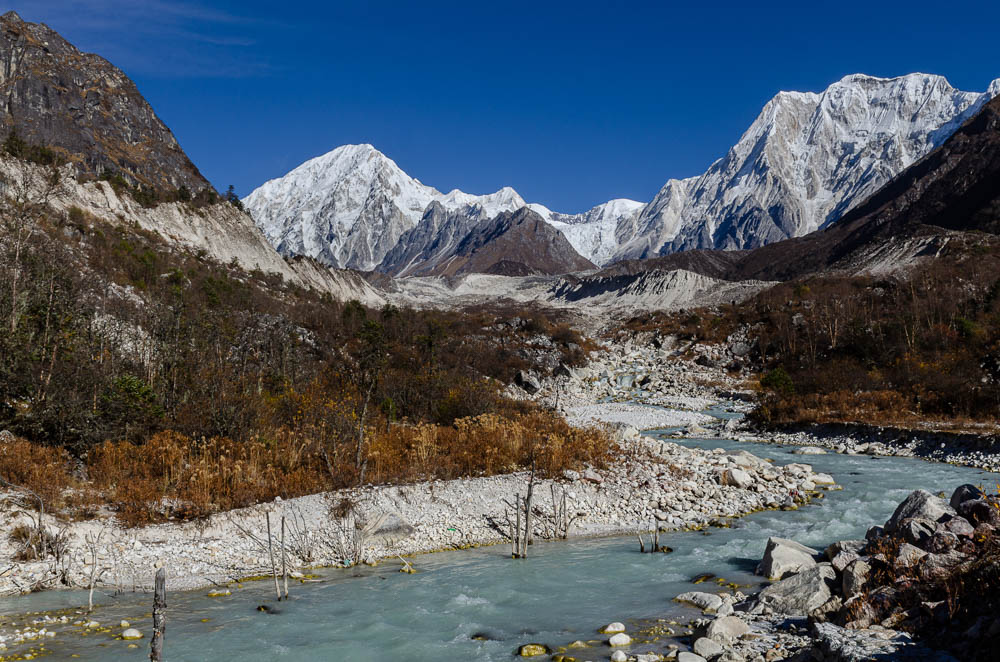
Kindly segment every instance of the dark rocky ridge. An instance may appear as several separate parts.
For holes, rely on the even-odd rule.
[[[24,21],[11,10],[0,17],[0,135],[5,137],[13,128],[26,142],[50,146],[76,164],[79,174],[95,176],[109,171],[119,173],[131,182],[162,191],[175,190],[183,185],[195,194],[210,186],[180,147],[172,133],[157,116],[134,84],[123,72],[101,57],[80,51],[47,26]]]
[[[425,210],[421,221],[413,228],[405,232],[392,250],[388,253],[379,266],[378,270],[394,276],[420,276],[433,273],[440,264],[452,257],[454,248],[472,231],[476,224],[483,221],[481,207],[469,207],[449,211],[440,202],[434,201]]]
[[[491,221],[475,228],[465,236],[448,259],[441,262],[429,272],[434,275],[451,276],[472,273],[482,273],[513,276],[521,276],[542,274],[557,275],[595,268],[593,263],[579,255],[561,232],[551,226],[534,211],[524,207],[515,212],[507,212],[500,214]]]

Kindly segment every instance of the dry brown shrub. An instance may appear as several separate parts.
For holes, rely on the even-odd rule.
[[[534,466],[541,475],[554,476],[569,468],[578,468],[587,463],[601,467],[606,463],[612,442],[604,430],[571,428],[562,418],[548,412],[536,411],[506,416],[487,414],[457,420],[453,426],[413,425],[395,425],[385,434],[380,435],[373,441],[371,452],[373,478],[378,482],[412,481],[426,478],[449,479],[465,476],[494,475]]]
[[[172,516],[186,519],[206,516],[212,513],[271,500],[278,496],[288,498],[321,491],[329,487],[329,479],[320,461],[290,435],[284,434],[274,439],[237,442],[228,439],[194,440],[174,432],[156,434],[143,445],[124,442],[106,442],[95,448],[88,459],[88,472],[126,526],[148,524]]]
[[[336,438],[315,438],[322,426],[311,424],[295,431],[283,429],[269,437],[237,442],[227,439],[195,440],[175,432],[160,432],[141,445],[128,442],[105,442],[88,454],[87,467],[94,484],[125,526],[145,525],[171,518],[190,519],[271,500],[277,497],[290,498],[356,484],[357,472],[350,452],[323,453],[323,443],[336,443]],[[603,429],[576,429],[551,412],[535,410],[527,412],[514,411],[504,416],[488,414],[460,419],[453,425],[374,423],[366,429],[367,480],[379,484],[493,475],[533,467],[542,476],[554,476],[569,468],[605,465],[613,442]],[[342,450],[354,447],[350,437],[334,447]]]
[[[44,500],[46,509],[61,506],[63,493],[73,482],[69,467],[69,455],[65,450],[33,443],[20,438],[15,438],[0,444],[0,477],[12,484],[32,491]]]

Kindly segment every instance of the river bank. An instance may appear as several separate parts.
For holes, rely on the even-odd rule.
[[[856,559],[868,561],[885,553],[881,530],[894,527],[886,522],[905,523],[941,517],[947,524],[930,523],[914,529],[911,544],[927,550],[926,567],[931,569],[956,560],[954,551],[934,547],[921,531],[939,529],[938,540],[966,540],[975,529],[943,500],[927,492],[951,494],[960,484],[989,482],[989,473],[937,463],[923,468],[914,458],[884,458],[875,462],[865,455],[827,454],[809,457],[820,469],[843,475],[843,489],[794,513],[775,514],[773,526],[758,526],[754,517],[736,522],[732,531],[719,532],[715,545],[726,545],[730,554],[740,559],[735,569],[713,554],[702,559],[702,564],[690,567],[691,580],[671,596],[691,605],[686,619],[664,608],[662,618],[628,620],[628,614],[615,614],[633,641],[627,646],[611,647],[606,636],[594,643],[591,650],[567,650],[563,653],[578,660],[606,659],[611,654],[625,655],[624,659],[643,662],[663,659],[770,662],[786,659],[805,661],[889,659],[955,660],[948,655],[934,652],[897,627],[902,620],[926,613],[919,604],[859,619],[854,613],[857,591],[844,594],[844,570]],[[699,439],[680,442],[707,448],[719,442],[728,451],[744,448],[762,456],[768,447],[776,450],[778,461],[794,458],[795,447],[726,440]],[[805,553],[768,553],[769,540],[788,539],[788,547],[796,547],[796,541],[812,548]],[[932,506],[924,510],[899,505],[912,502],[915,486]],[[730,636],[711,623],[724,619],[741,634]],[[791,580],[804,569],[810,573],[794,581],[768,582],[770,572]],[[956,511],[974,517],[975,501],[967,499]],[[956,632],[960,634],[977,621],[972,617]],[[763,560],[768,566],[760,575],[753,573]],[[879,583],[865,588],[875,592]],[[893,607],[893,599],[880,603]],[[731,624],[735,616],[743,625]],[[593,623],[595,630],[605,624]]]
[[[46,527],[59,531],[66,542],[60,559],[13,563],[0,578],[0,594],[17,594],[39,589],[88,586],[92,573],[98,586],[121,589],[149,588],[155,568],[162,565],[170,569],[172,588],[184,589],[226,584],[245,577],[270,574],[266,525],[270,513],[273,545],[278,546],[277,527],[283,515],[287,521],[289,562],[294,569],[342,564],[349,549],[360,547],[362,556],[352,561],[370,562],[424,552],[505,542],[514,494],[525,491],[529,475],[523,472],[501,476],[399,486],[374,487],[303,497],[220,514],[199,522],[159,525],[127,530],[116,527],[111,517],[63,524],[47,516]],[[773,466],[747,453],[730,454],[688,449],[672,443],[641,436],[633,429],[622,429],[619,455],[606,471],[569,472],[559,479],[536,482],[536,504],[542,513],[552,512],[552,499],[565,495],[576,519],[570,533],[574,536],[612,535],[650,530],[655,521],[663,531],[699,528],[718,518],[734,517],[765,508],[788,506],[819,486],[833,483],[830,476],[817,476],[808,465]],[[5,512],[8,531],[28,522],[29,514],[18,514],[8,501]],[[12,556],[16,547],[8,535],[0,539],[0,552]],[[346,503],[353,504],[354,514],[344,518],[333,514]],[[535,534],[543,539],[553,534],[541,518]],[[354,540],[355,521],[367,524],[362,540]],[[96,572],[87,540],[96,541]]]
[[[170,591],[167,651],[176,662],[196,662],[208,658],[263,662],[284,659],[408,660],[412,662],[465,661],[508,662],[519,645],[537,640],[555,649],[576,640],[599,640],[589,649],[571,652],[579,661],[606,662],[612,651],[596,628],[620,619],[634,635],[640,624],[633,619],[677,621],[685,627],[672,626],[682,638],[689,622],[704,617],[700,611],[674,601],[678,594],[694,591],[717,592],[732,584],[748,595],[765,579],[752,574],[769,537],[789,538],[821,550],[832,541],[862,537],[872,521],[883,521],[914,487],[949,491],[959,484],[989,482],[981,471],[906,459],[829,454],[807,458],[815,471],[836,476],[843,489],[830,491],[793,511],[767,510],[729,521],[730,527],[661,533],[660,543],[675,550],[668,554],[641,554],[635,537],[572,538],[567,541],[536,541],[527,560],[513,561],[506,545],[431,554],[411,559],[417,574],[399,573],[399,559],[371,566],[313,571],[304,583],[290,582],[292,600],[278,605],[283,614],[269,615],[254,611],[257,604],[276,604],[271,580],[230,585],[231,595],[209,598],[206,590]],[[128,593],[112,598],[107,588],[94,593],[100,610],[91,615],[76,613],[87,601],[86,591],[53,591],[0,600],[6,630],[20,613],[59,610],[72,605],[71,620],[97,619],[103,631],[83,636],[84,626],[65,626],[46,646],[54,651],[52,659],[68,659],[73,652],[86,659],[144,660],[145,642],[136,650],[117,640],[120,619],[148,634],[149,595]],[[724,454],[745,452],[774,459],[777,466],[802,461],[791,446],[743,444],[729,440],[675,439],[661,434],[662,440],[709,453],[720,447]],[[692,581],[705,572],[718,576],[698,584]],[[676,641],[684,651],[692,642]]]
[[[300,573],[311,567],[341,563],[343,524],[331,517],[346,497],[356,504],[360,519],[373,525],[365,548],[366,560],[389,559],[381,564],[394,573],[403,564],[394,556],[504,542],[504,524],[514,493],[524,490],[528,477],[523,473],[497,477],[368,489],[272,503],[218,516],[197,524],[174,524],[123,533],[108,525],[98,555],[99,585],[104,591],[145,589],[158,562],[171,568],[171,589],[218,587],[218,593],[262,593],[251,584],[237,585],[237,578],[271,573],[265,545],[267,512],[275,526],[283,512],[289,523],[289,552],[293,547]],[[575,511],[585,513],[573,524],[573,539],[648,531],[656,520],[670,546],[676,546],[676,531],[700,529],[715,520],[775,507],[791,506],[796,497],[818,487],[816,473],[839,475],[842,471],[802,466],[802,460],[822,463],[834,458],[805,458],[786,454],[780,446],[749,445],[755,455],[721,437],[694,445],[692,441],[640,436],[637,427],[684,428],[702,435],[707,427],[734,426],[703,413],[722,389],[731,390],[735,383],[712,384],[714,369],[678,359],[664,362],[664,371],[691,376],[687,386],[672,401],[684,410],[666,410],[641,396],[628,403],[629,393],[602,379],[589,379],[579,393],[568,397],[569,389],[563,389],[558,406],[572,420],[608,420],[618,425],[621,435],[621,451],[607,471],[572,474],[536,485],[542,511],[551,509],[551,490],[566,491]],[[75,524],[77,565],[76,586],[85,586],[92,565],[88,561],[84,540],[101,532],[100,522]],[[815,504],[794,513],[774,513],[775,526],[813,512]],[[734,520],[735,529],[708,529],[715,537],[739,530],[745,520]],[[823,526],[850,524],[851,516],[838,515]],[[29,572],[45,573],[45,567],[21,564]],[[622,362],[616,372],[634,369],[632,363]],[[547,537],[542,525],[535,531],[540,542]],[[762,462],[754,457],[778,457],[777,463]],[[418,575],[428,561],[415,560]],[[598,357],[607,366],[619,359]],[[723,483],[743,480],[743,487]],[[661,398],[654,386],[650,398]],[[655,363],[637,356],[643,365]]]
[[[614,419],[643,429],[684,428],[687,435],[762,443],[818,448],[832,452],[889,457],[910,457],[1000,472],[1000,440],[994,435],[858,424],[825,424],[782,429],[763,429],[744,421],[718,419],[704,412],[715,403],[724,402],[733,410],[744,414],[752,410],[754,394],[741,371],[729,370],[740,364],[747,348],[737,339],[725,346],[684,342],[673,339],[634,338],[609,344],[585,369],[563,369],[551,378],[533,380],[538,389],[529,395],[520,394],[561,410],[570,421],[588,422],[591,403],[618,403],[620,410]]]
[[[758,442],[819,448],[837,453],[879,456],[909,457],[1000,472],[1000,443],[995,436],[914,430],[855,424],[834,425],[833,424],[810,426],[805,429],[781,431],[764,431],[745,425],[730,428],[722,433],[742,441]]]

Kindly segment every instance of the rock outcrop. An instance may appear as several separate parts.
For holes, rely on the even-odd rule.
[[[82,52],[46,25],[25,22],[13,10],[0,17],[0,133],[7,136],[13,129],[25,142],[52,147],[75,165],[80,174],[98,175],[106,172],[119,173],[131,182],[162,191],[173,191],[184,185],[193,194],[211,187],[183,151],[172,133],[156,114],[131,80],[120,70],[99,56]]]

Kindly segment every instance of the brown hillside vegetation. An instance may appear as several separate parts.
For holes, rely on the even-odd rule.
[[[989,234],[954,238],[945,254],[906,273],[891,277],[855,276],[812,277],[780,284],[739,305],[679,313],[636,316],[624,324],[620,332],[652,331],[720,343],[736,330],[745,328],[754,348],[753,359],[762,376],[757,421],[772,424],[828,422],[912,424],[924,421],[995,424],[1000,417],[1000,243]]]
[[[202,515],[222,509],[366,482],[392,482],[496,473],[535,463],[545,472],[601,460],[609,442],[604,433],[574,431],[552,415],[505,398],[502,387],[522,368],[541,371],[583,359],[579,334],[540,311],[502,310],[463,312],[421,311],[389,306],[373,311],[356,302],[340,303],[282,280],[280,276],[213,262],[204,255],[170,246],[153,233],[96,221],[77,209],[54,215],[45,205],[6,200],[0,213],[0,425],[22,439],[0,458],[0,476],[57,500],[53,486],[78,488],[63,501],[83,512],[106,501],[129,523]],[[53,472],[42,476],[25,464],[30,457],[43,459]]]

